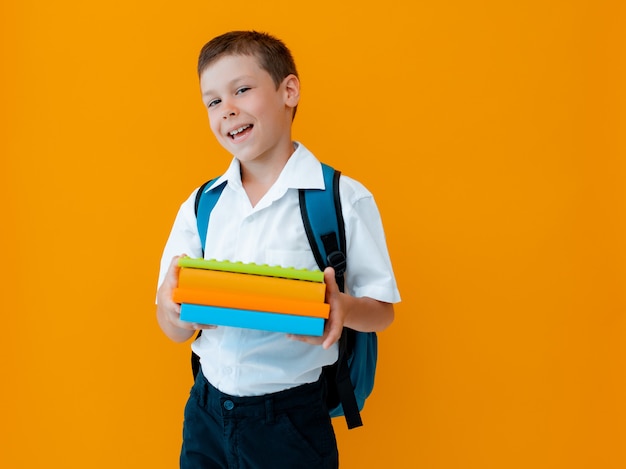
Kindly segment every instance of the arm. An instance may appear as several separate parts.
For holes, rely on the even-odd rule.
[[[344,176],[342,178],[341,195],[346,231],[348,265],[351,272],[347,272],[346,282],[350,282],[350,291],[361,293],[356,296],[340,292],[335,280],[334,269],[325,268],[324,275],[326,286],[326,302],[330,304],[330,314],[322,337],[310,337],[290,335],[290,338],[329,348],[340,338],[344,326],[362,332],[378,332],[383,330],[393,322],[395,313],[393,303],[400,300],[387,250],[385,237],[379,211],[370,192],[361,183]],[[368,291],[377,295],[390,301],[380,301],[368,296]]]
[[[333,345],[341,336],[343,326],[362,332],[380,332],[389,326],[394,320],[394,309],[393,304],[380,301],[367,297],[355,297],[341,292],[335,280],[334,269],[327,267],[324,272],[324,279],[327,287],[326,292],[326,301],[330,306],[330,313],[329,318],[326,322],[324,333],[322,337],[289,335],[290,338],[316,345],[321,345],[326,349]]]
[[[178,265],[178,259],[182,256],[175,256],[171,262],[165,277],[158,290],[157,295],[157,301],[156,314],[159,325],[168,338],[176,342],[184,342],[193,336],[195,331],[199,329],[208,329],[215,328],[215,326],[202,325],[186,322],[180,320],[180,304],[175,303],[172,299],[172,294],[174,289],[178,284],[178,276],[180,268]]]

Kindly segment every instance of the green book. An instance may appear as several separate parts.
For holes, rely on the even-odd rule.
[[[238,273],[284,278],[322,283],[324,282],[324,276],[323,272],[319,270],[297,269],[292,267],[270,266],[266,264],[261,264],[237,262],[210,260],[200,258],[182,257],[178,263],[180,267],[193,268]]]

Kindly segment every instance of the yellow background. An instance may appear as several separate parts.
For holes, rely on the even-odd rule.
[[[172,468],[177,466],[184,403],[191,383],[188,346],[170,343],[157,328],[153,305],[160,254],[178,206],[198,184],[224,170],[230,158],[214,143],[200,99],[194,67],[199,48],[211,37],[231,29],[260,29],[284,38],[298,63],[304,89],[293,133],[321,158],[368,185],[379,203],[403,300],[392,327],[380,335],[378,384],[364,411],[365,427],[348,432],[342,419],[336,421],[342,468],[626,468],[626,138],[626,49],[623,1],[385,1],[249,2],[12,0],[0,4],[1,70],[0,194],[2,205],[0,452],[0,468]]]

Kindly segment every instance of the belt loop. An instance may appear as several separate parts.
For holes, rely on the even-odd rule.
[[[266,424],[271,425],[275,424],[275,417],[274,412],[273,399],[271,398],[266,398],[265,400],[266,420]]]

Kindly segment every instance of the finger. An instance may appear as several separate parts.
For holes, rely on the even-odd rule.
[[[311,345],[320,345],[322,342],[322,337],[315,336],[311,336],[292,334],[287,334],[287,338],[293,340],[302,342],[307,343]]]
[[[333,298],[336,298],[341,292],[339,289],[339,285],[337,285],[337,279],[335,276],[335,270],[331,267],[327,267],[324,270],[324,282],[326,285],[326,291],[325,300],[327,304],[332,304]]]
[[[181,328],[188,330],[204,330],[215,329],[218,327],[215,325],[210,325],[202,324],[186,321],[184,321],[179,319],[176,321],[176,325]]]
[[[324,271],[324,281],[326,285],[326,297],[327,303],[331,296],[333,296],[337,292],[339,292],[339,288],[336,281],[335,272],[332,267],[327,267]]]
[[[172,285],[177,286],[178,282],[178,277],[180,269],[179,263],[179,259],[183,257],[187,257],[186,253],[181,255],[178,255],[173,257],[171,261],[169,266],[167,275],[169,279],[174,284]]]
[[[322,345],[323,348],[326,349],[330,348],[334,343],[338,341],[341,336],[342,331],[343,327],[340,325],[333,323],[331,323],[328,331],[323,340]]]

